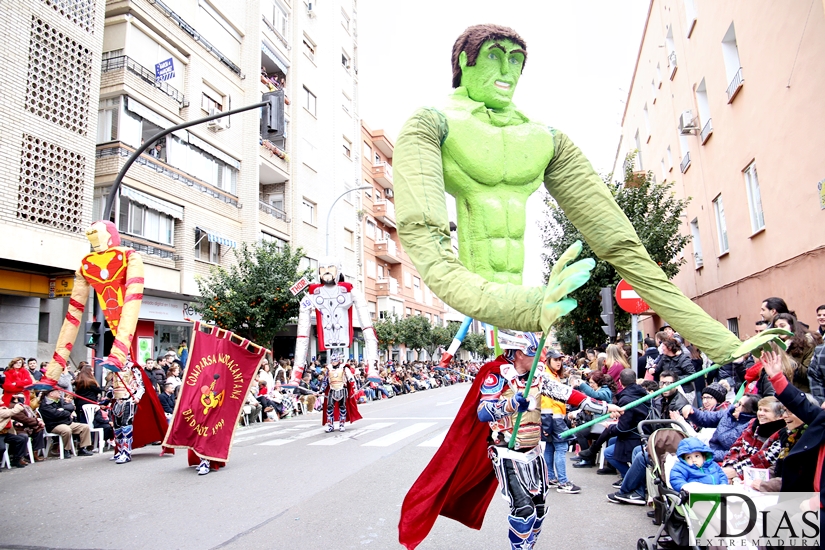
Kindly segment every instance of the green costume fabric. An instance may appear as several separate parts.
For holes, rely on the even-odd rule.
[[[425,282],[438,297],[463,314],[499,327],[530,331],[547,330],[552,322],[576,305],[558,288],[520,286],[521,276],[503,276],[489,272],[475,273],[456,258],[451,244],[445,192],[452,189],[458,175],[454,169],[456,154],[450,138],[450,121],[457,121],[456,141],[480,140],[465,144],[465,149],[493,144],[483,154],[508,157],[520,154],[517,149],[501,147],[506,141],[491,142],[488,135],[477,135],[463,127],[461,109],[478,119],[488,115],[490,130],[523,126],[534,136],[535,126],[519,113],[502,122],[498,113],[469,98],[462,88],[457,89],[444,113],[430,108],[420,109],[406,122],[398,138],[393,161],[397,224],[401,242]],[[523,185],[530,194],[537,188],[533,181],[513,181],[512,172],[539,156],[549,159],[543,171],[543,183],[600,259],[612,264],[617,271],[660,316],[665,319],[685,338],[699,347],[715,362],[728,362],[742,350],[740,340],[680,292],[648,255],[631,224],[580,150],[561,131],[546,132],[553,140],[534,139],[532,157],[504,161],[503,185]],[[464,258],[479,223],[489,235],[489,225],[501,222],[485,215],[485,209],[465,212],[465,222],[459,205],[459,231],[460,253],[467,264],[473,266],[473,258]],[[520,201],[509,207],[522,209],[520,216],[525,215]],[[472,175],[472,169],[464,165],[464,175]],[[491,217],[501,215],[496,204]],[[509,253],[493,249],[489,254]],[[523,266],[523,244],[519,251]]]

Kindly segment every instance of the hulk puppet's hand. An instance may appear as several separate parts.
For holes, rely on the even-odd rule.
[[[589,280],[592,270],[595,266],[595,261],[590,258],[581,260],[568,266],[568,264],[581,253],[582,245],[580,241],[576,241],[562,254],[552,270],[545,289],[540,321],[541,327],[545,334],[549,332],[551,326],[557,319],[573,310],[577,304],[576,300],[567,297],[568,294],[584,285]]]
[[[787,347],[787,343],[780,339],[780,335],[793,336],[793,333],[783,329],[773,328],[764,331],[753,337],[741,343],[732,353],[731,357],[726,361],[720,362],[720,364],[725,364],[748,354],[749,353],[753,354],[756,359],[759,359],[763,351],[772,351],[771,344],[775,344],[784,351]]]

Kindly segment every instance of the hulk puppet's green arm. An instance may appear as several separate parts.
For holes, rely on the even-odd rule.
[[[613,198],[607,187],[578,148],[564,134],[557,132],[554,138],[556,153],[545,171],[545,186],[574,225],[582,234],[597,256],[613,265],[616,270],[651,307],[659,315],[670,323],[684,338],[697,346],[716,362],[729,362],[742,342],[737,337],[685,296],[665,275],[647,253],[630,222]]]

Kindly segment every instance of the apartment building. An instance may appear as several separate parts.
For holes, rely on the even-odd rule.
[[[393,188],[392,159],[394,144],[383,130],[372,130],[362,120],[361,127],[361,155],[362,185],[367,188],[362,190],[362,208],[360,212],[363,236],[364,272],[364,291],[371,317],[381,319],[393,314],[400,318],[416,315],[423,315],[435,326],[444,326],[447,306],[433,294],[423,281],[400,243],[396,228]],[[405,360],[414,360],[414,352],[402,345],[392,352],[392,356],[384,359]]]
[[[825,217],[825,157],[820,153],[825,145],[825,105],[820,96],[825,68],[825,12],[819,2],[715,2],[711,0],[652,0],[622,121],[622,134],[613,174],[620,174],[626,153],[638,150],[633,171],[651,171],[658,181],[675,181],[678,195],[691,198],[682,230],[693,239],[684,252],[687,261],[674,281],[685,294],[742,338],[752,334],[762,300],[773,295],[783,297],[804,322],[815,323],[815,308],[825,302],[825,290],[817,274],[825,256],[825,233],[820,229]],[[659,324],[655,317],[644,329],[650,334]]]
[[[4,367],[14,356],[49,358],[66,311],[74,274],[82,257],[90,250],[84,233],[91,220],[92,190],[94,179],[97,88],[100,80],[100,61],[104,30],[104,2],[92,0],[78,0],[70,3],[53,0],[19,0],[4,4],[0,12],[0,48],[3,52],[4,78],[0,79],[0,91],[4,100],[0,106],[0,150],[0,224],[3,240],[0,250],[0,364]],[[86,359],[81,337],[75,347],[74,361]]]

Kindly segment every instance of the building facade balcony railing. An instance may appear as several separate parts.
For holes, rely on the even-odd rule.
[[[386,199],[379,199],[374,202],[373,209],[373,213],[378,220],[387,225],[394,228],[396,227],[395,220],[395,214],[394,203],[393,203]]]
[[[677,58],[675,50],[668,55],[668,59],[669,79],[672,80],[674,76],[677,69]]]
[[[378,278],[376,281],[376,296],[389,296],[398,294],[398,283],[397,279],[390,277],[383,278]]]
[[[688,169],[690,165],[691,162],[689,150],[685,155],[680,164],[680,169],[682,173],[685,173]]]
[[[729,102],[730,104],[741,89],[743,85],[744,80],[742,74],[742,69],[740,66],[734,75],[727,89],[728,104]]]
[[[143,239],[137,238],[121,233],[121,244],[148,255],[170,260],[179,261],[183,258],[176,254],[176,249],[173,247],[144,241]]]
[[[701,143],[704,145],[709,138],[713,131],[712,120],[711,118],[708,118],[701,131],[700,135]]]
[[[158,89],[176,101],[179,105],[183,106],[185,101],[184,95],[175,88],[164,81],[157,79],[154,72],[144,67],[128,56],[123,55],[102,60],[101,67],[101,72],[105,73],[120,70],[125,70],[137,76],[142,80]]]
[[[269,21],[266,16],[262,14],[262,19],[264,23],[266,28],[273,33],[283,47],[288,51],[292,48],[291,47],[286,38],[273,26],[272,22]]]
[[[703,257],[700,253],[696,252],[694,254],[695,269],[699,269],[703,267]]]
[[[402,262],[401,261],[396,244],[392,239],[380,239],[375,242],[375,257],[387,263],[397,264]]]
[[[237,197],[180,171],[160,160],[143,153],[135,162],[136,165],[144,166],[195,189],[233,206],[238,207]],[[96,151],[96,159],[102,159],[110,157],[117,157],[128,158],[135,150],[119,142],[107,144],[99,145]]]
[[[285,222],[289,223],[286,212],[279,209],[262,201],[259,201],[259,209],[263,212],[277,219],[283,220]]]
[[[393,177],[392,166],[385,162],[379,162],[381,163],[374,164],[372,168],[372,174],[373,178],[386,188],[392,188],[393,182]]]

